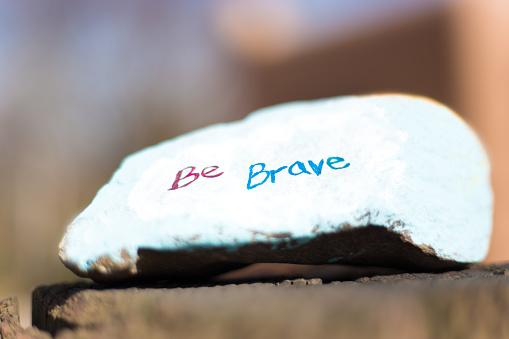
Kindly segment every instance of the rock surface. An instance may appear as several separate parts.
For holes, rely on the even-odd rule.
[[[158,278],[199,278],[215,275],[256,262],[275,262],[305,264],[341,263],[363,265],[398,267],[415,270],[441,270],[482,260],[487,252],[491,229],[492,205],[488,160],[475,135],[462,120],[444,106],[423,98],[398,95],[339,98],[281,105],[259,111],[238,122],[211,126],[146,149],[128,157],[86,210],[69,227],[60,246],[60,256],[65,265],[79,275],[99,281]]]
[[[487,266],[478,265],[462,271],[454,271],[437,274],[424,273],[416,274],[405,273],[401,274],[360,278],[354,281],[335,281],[324,285],[320,279],[301,279],[267,283],[220,285],[178,284],[168,282],[102,285],[89,283],[65,284],[37,287],[33,294],[33,324],[39,328],[50,332],[57,338],[282,338],[397,338],[509,338],[509,265]]]

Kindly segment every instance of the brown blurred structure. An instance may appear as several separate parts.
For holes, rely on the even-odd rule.
[[[404,92],[428,96],[453,106],[457,106],[453,94],[453,83],[450,54],[450,40],[448,29],[448,12],[437,12],[430,15],[420,16],[394,23],[381,29],[350,38],[299,54],[282,63],[258,66],[256,70],[261,106],[271,105],[282,102],[312,99],[342,95],[352,95],[381,92]]]
[[[509,37],[509,2],[499,0],[479,1],[471,0],[457,3],[451,17],[454,40],[452,42],[454,49],[454,92],[458,105],[458,109],[475,128],[483,140],[490,156],[492,169],[492,182],[495,198],[494,228],[490,251],[486,261],[491,262],[509,261],[509,255],[509,194]]]

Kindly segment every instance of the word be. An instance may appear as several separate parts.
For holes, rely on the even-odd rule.
[[[275,183],[275,175],[288,167],[288,173],[293,176],[304,174],[311,174],[307,169],[304,163],[297,161],[289,166],[283,166],[275,170],[265,170],[265,163],[258,163],[250,166],[249,171],[249,176],[247,186],[247,190],[252,189],[265,183],[270,176],[271,183]],[[344,166],[340,167],[334,166],[336,164],[344,161],[344,159],[339,157],[329,157],[326,162],[329,167],[334,170],[344,169],[350,166],[350,163],[346,163]],[[318,176],[322,173],[322,169],[324,164],[323,158],[317,165],[311,160],[308,161],[309,166],[314,173]],[[260,182],[256,184],[252,184],[252,179],[261,174],[265,174],[265,178]],[[253,172],[254,166],[261,166],[261,169],[259,171]]]
[[[194,172],[197,167],[190,166],[183,169],[178,172],[172,186],[169,191],[188,186],[199,178],[200,174]],[[201,172],[201,176],[207,178],[213,178],[218,177],[224,173],[224,172],[212,175],[211,173],[217,170],[219,166],[211,166],[204,168]],[[192,180],[180,186],[179,185],[180,181],[192,177]],[[182,172],[188,169],[192,169],[189,173],[182,178]],[[207,169],[211,169],[207,171]]]

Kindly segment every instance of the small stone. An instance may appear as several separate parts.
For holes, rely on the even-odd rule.
[[[308,279],[307,282],[308,285],[320,285],[322,284],[322,280],[318,278],[314,278],[312,279]]]
[[[300,279],[290,280],[286,280],[284,281],[280,284],[278,285],[288,285],[299,286],[303,286],[308,285],[308,281],[306,279],[298,278]]]
[[[148,148],[128,157],[92,202],[68,228],[60,246],[60,256],[64,264],[78,275],[100,281],[115,281],[125,279],[181,279],[209,277],[254,263],[339,264],[381,266],[419,270],[442,270],[482,260],[487,252],[491,230],[492,204],[488,159],[473,131],[449,109],[426,98],[398,95],[374,95],[361,97],[346,97],[281,105],[257,111],[241,121],[207,127]]]

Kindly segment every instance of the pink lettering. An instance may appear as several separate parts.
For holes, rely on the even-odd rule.
[[[207,167],[202,170],[201,175],[204,177],[210,178],[214,178],[219,176],[223,174],[225,172],[222,172],[218,174],[212,175],[208,175],[218,169],[218,166],[209,166],[211,167]],[[213,169],[206,172],[204,171],[209,168],[213,168]]]
[[[190,166],[185,168],[178,172],[172,186],[169,190],[169,191],[188,186],[190,184],[195,181],[199,178],[199,174],[197,173],[193,173],[196,168],[192,166]],[[194,175],[194,179],[181,186],[179,186],[179,182],[189,177]],[[185,177],[181,178],[182,174],[183,171],[190,168],[191,170]]]

